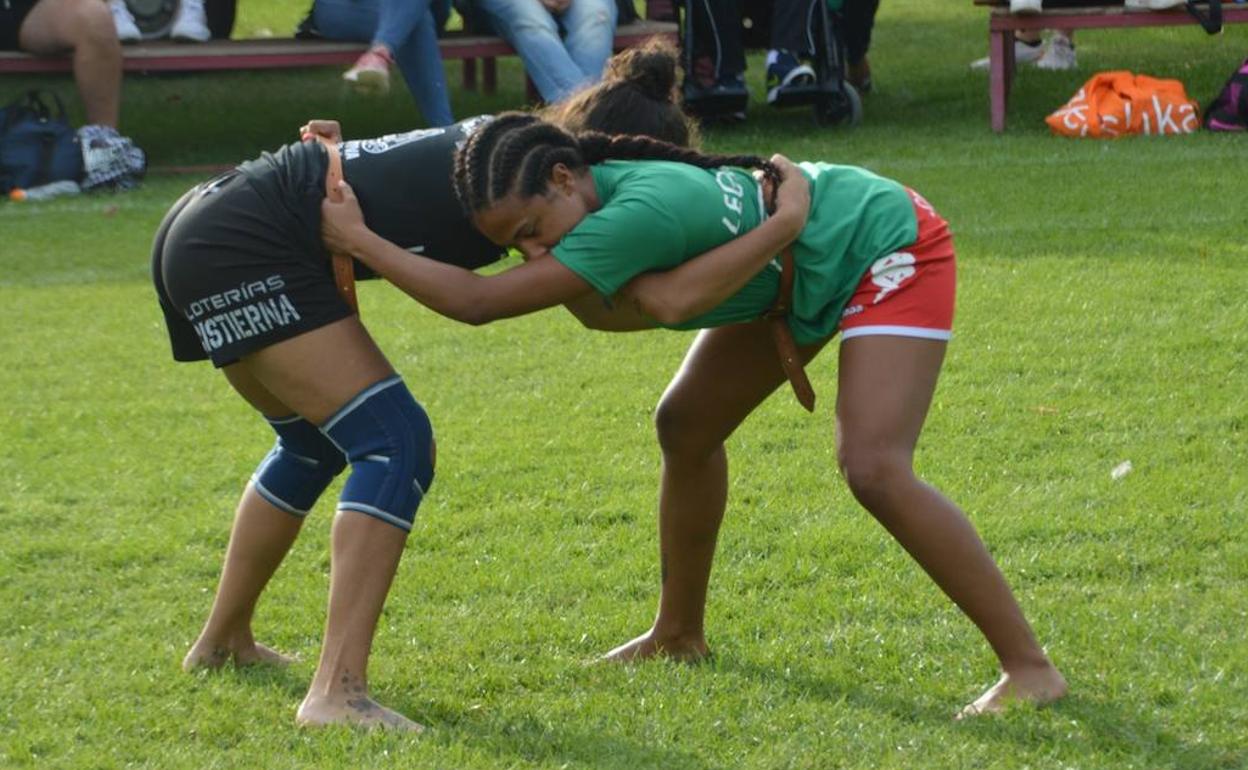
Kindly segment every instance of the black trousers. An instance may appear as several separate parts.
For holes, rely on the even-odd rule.
[[[691,25],[691,52],[694,59],[707,58],[712,61],[716,75],[742,73],[745,69],[745,47],[781,49],[807,56],[814,54],[815,21],[821,10],[818,5],[825,0],[685,0],[686,22]],[[845,0],[842,10],[845,40],[849,61],[854,64],[866,56],[879,0]],[[747,31],[743,23],[746,18],[751,22]]]

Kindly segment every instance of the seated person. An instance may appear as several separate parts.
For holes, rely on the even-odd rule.
[[[205,7],[205,0],[178,0],[168,33],[170,39],[183,42],[205,42],[213,37]],[[132,43],[140,41],[144,36],[133,13],[124,0],[108,0],[118,38],[123,43]]]
[[[756,21],[770,19],[766,79],[768,104],[782,103],[785,93],[805,88],[815,83],[816,73],[806,60],[813,56],[810,22],[820,0],[721,0],[714,3],[690,2],[686,4],[686,23],[689,27],[691,69],[685,81],[684,94],[687,105],[692,111],[707,116],[744,120],[748,96],[745,80],[745,40],[742,17],[748,16]]]
[[[450,12],[450,0],[315,0],[306,27],[327,39],[371,42],[371,46],[342,77],[362,92],[385,93],[389,91],[389,65],[397,64],[411,94],[429,126],[446,126],[454,123],[437,38],[438,31],[443,29]]]
[[[89,124],[106,127],[115,133],[119,120],[122,74],[122,52],[108,6],[98,0],[9,0],[0,4],[0,50],[20,50],[35,54],[56,55],[68,52],[72,55],[74,80]]]
[[[577,91],[599,81],[611,52],[619,11],[615,0],[465,0],[460,9],[471,25],[482,27],[506,39],[516,50],[544,102],[551,104],[562,101]]]

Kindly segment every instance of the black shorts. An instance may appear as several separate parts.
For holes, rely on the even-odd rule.
[[[171,208],[156,233],[152,258],[153,279],[169,334],[175,361],[211,360],[218,368],[235,362],[248,354],[347,317],[354,313],[336,291],[330,260],[322,248],[312,246],[298,236],[298,228],[265,201],[242,174],[231,171],[192,189]]]
[[[0,50],[19,50],[19,33],[22,24],[38,0],[0,0]]]

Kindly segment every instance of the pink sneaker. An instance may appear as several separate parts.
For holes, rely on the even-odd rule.
[[[352,85],[357,92],[383,95],[389,92],[389,67],[392,61],[388,53],[382,48],[373,48],[361,55],[356,61],[353,67],[345,72],[341,78]]]

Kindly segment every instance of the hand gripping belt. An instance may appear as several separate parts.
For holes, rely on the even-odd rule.
[[[340,296],[356,315],[360,314],[356,295],[353,260],[350,255],[334,252],[331,256],[335,285]],[[324,137],[316,136],[325,148],[328,159],[328,165],[326,177],[326,196],[330,201],[339,202],[343,199],[338,183],[344,179],[341,159],[337,145]]]
[[[794,259],[791,247],[785,247],[781,257],[781,271],[779,291],[776,299],[772,306],[763,316],[768,321],[781,366],[794,391],[797,400],[809,412],[813,412],[815,404],[815,393],[802,365],[794,338],[787,322],[787,318],[791,307],[794,278]]]

